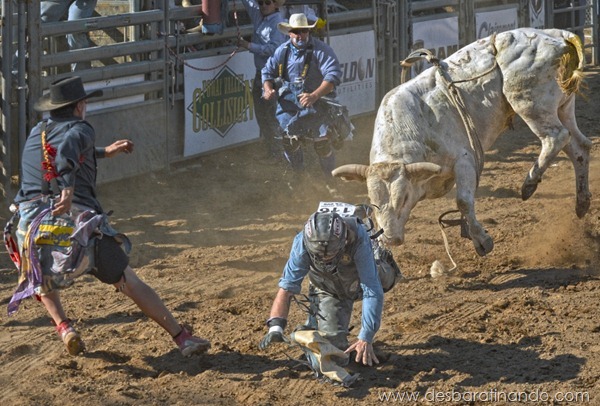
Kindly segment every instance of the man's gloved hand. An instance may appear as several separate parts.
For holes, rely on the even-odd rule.
[[[332,145],[334,149],[339,150],[343,147],[344,143],[344,139],[343,138],[336,134],[336,135],[332,140]]]
[[[270,331],[262,338],[259,344],[259,348],[264,351],[271,343],[278,342],[284,342],[289,343],[289,341],[283,334],[283,333],[276,331]]]
[[[271,317],[266,323],[269,328],[269,332],[263,337],[259,344],[259,348],[264,351],[271,343],[278,342],[284,342],[289,343],[289,340],[282,334],[287,324],[287,319],[280,317]]]

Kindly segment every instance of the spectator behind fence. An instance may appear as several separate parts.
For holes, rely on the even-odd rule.
[[[285,21],[278,10],[284,4],[286,0],[241,0],[252,22],[253,28],[251,43],[240,37],[239,46],[247,49],[253,54],[256,71],[252,89],[256,119],[259,126],[260,136],[266,148],[266,156],[258,158],[265,163],[276,163],[281,161],[283,153],[280,138],[280,126],[275,116],[276,108],[276,98],[268,100],[263,97],[263,92],[261,76],[261,71],[268,59],[274,52],[276,48],[286,40],[286,36],[278,30],[278,24]]]
[[[200,32],[205,35],[222,35],[224,27],[224,22],[228,13],[228,1],[223,0],[182,0],[181,5],[183,7],[198,7],[197,3],[200,3],[201,15],[198,25],[192,28],[186,29],[186,33],[198,33]]]
[[[40,2],[41,12],[40,18],[42,23],[60,21],[68,10],[67,19],[69,21],[92,17],[96,8],[97,0],[43,0]],[[90,43],[88,33],[67,34],[67,39],[68,45],[70,50],[81,49],[90,47]],[[91,63],[87,61],[73,63],[71,67],[71,71],[76,71],[91,68]]]

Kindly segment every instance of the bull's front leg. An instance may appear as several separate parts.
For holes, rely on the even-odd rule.
[[[469,154],[465,154],[464,159],[457,161],[454,167],[457,191],[456,201],[458,209],[466,219],[469,234],[476,251],[480,256],[484,256],[493,250],[494,243],[491,237],[477,220],[475,213],[475,193],[477,186],[476,166],[472,158]]]

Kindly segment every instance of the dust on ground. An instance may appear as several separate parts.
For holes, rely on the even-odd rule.
[[[298,180],[279,166],[261,165],[257,143],[207,156],[177,168],[99,187],[104,208],[114,210],[113,225],[128,234],[135,245],[131,260],[140,276],[155,288],[176,316],[214,344],[209,354],[188,359],[182,357],[164,332],[123,296],[88,276],[63,293],[65,307],[88,345],[84,356],[68,357],[39,302],[26,300],[16,317],[0,316],[0,398],[6,405],[176,405],[209,404],[234,405],[350,405],[378,403],[386,396],[420,396],[421,400],[461,405],[508,404],[517,396],[534,404],[556,404],[555,398],[570,400],[559,404],[599,404],[600,398],[600,282],[599,278],[600,198],[598,119],[600,69],[590,70],[589,100],[578,100],[578,126],[594,142],[590,172],[593,197],[590,212],[580,221],[575,214],[574,176],[569,160],[562,154],[547,172],[535,195],[525,203],[519,198],[521,184],[540,149],[539,140],[520,122],[502,136],[488,153],[476,204],[477,214],[495,241],[495,248],[487,257],[478,257],[469,241],[460,238],[458,229],[447,229],[451,252],[460,268],[454,273],[435,279],[429,276],[429,265],[437,259],[450,266],[437,221],[439,214],[455,208],[452,193],[443,198],[419,203],[408,223],[405,246],[392,249],[406,279],[385,296],[383,323],[374,343],[384,362],[375,368],[352,367],[363,379],[355,388],[347,389],[316,380],[308,369],[295,362],[301,351],[278,344],[265,353],[256,347],[266,330],[264,326],[293,237],[320,200],[341,200],[354,203],[368,202],[365,185],[346,183],[340,188],[342,198],[333,198],[321,184],[314,159],[308,176]],[[356,138],[339,153],[339,163],[367,163],[373,116],[356,119]],[[0,256],[1,306],[6,306],[16,284],[16,271],[5,255]],[[290,318],[291,329],[305,319],[299,308],[293,306]],[[359,332],[360,307],[356,305],[352,334]],[[402,404],[417,404],[421,401],[396,398]]]

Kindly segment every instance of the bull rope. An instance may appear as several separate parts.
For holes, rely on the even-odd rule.
[[[484,154],[478,134],[471,116],[467,110],[466,104],[459,89],[456,84],[477,80],[491,73],[497,68],[498,64],[497,60],[494,56],[492,67],[478,75],[467,79],[453,81],[448,75],[448,73],[441,64],[439,58],[435,57],[430,50],[422,48],[412,52],[408,57],[401,62],[402,70],[401,79],[401,83],[405,83],[408,76],[409,68],[417,61],[424,58],[428,62],[436,67],[439,76],[444,83],[448,91],[448,98],[459,114],[466,130],[470,145],[474,153],[475,162],[477,167],[476,178],[476,188],[478,187],[481,174],[483,170],[483,156]],[[464,215],[461,215],[460,223],[447,221],[445,226],[443,216],[456,211],[453,211],[444,213],[439,217],[438,221],[443,238],[445,247],[447,254],[453,265],[449,271],[453,271],[458,268],[451,255],[448,240],[444,229],[448,226],[453,225],[457,225],[466,221]],[[496,32],[490,38],[493,56],[497,55],[497,50],[495,46],[495,42]]]
[[[453,267],[446,272],[452,272],[458,268],[457,264],[454,260],[451,254],[448,240],[445,232],[445,228],[450,226],[461,225],[461,227],[464,222],[464,216],[461,215],[461,220],[444,220],[444,217],[449,214],[459,212],[459,210],[452,210],[444,213],[439,216],[438,220],[438,224],[440,228],[442,235],[446,252],[449,258],[452,263]]]

